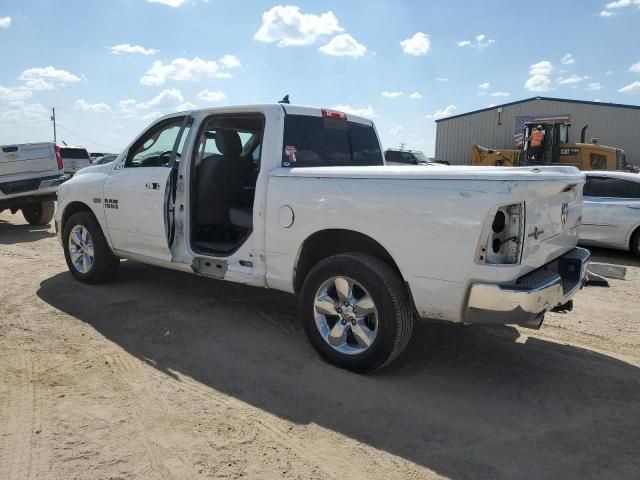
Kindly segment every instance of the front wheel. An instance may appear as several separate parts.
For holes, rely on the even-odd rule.
[[[31,203],[21,208],[24,218],[30,225],[39,226],[49,225],[54,215],[55,206],[53,201],[44,201],[39,203]]]
[[[324,359],[339,367],[361,373],[371,372],[389,363],[400,355],[406,347],[411,336],[414,320],[414,313],[405,287],[399,275],[386,263],[371,255],[356,253],[346,253],[324,259],[313,268],[305,280],[300,297],[300,309],[304,327],[311,343]]]
[[[107,281],[115,275],[120,260],[114,256],[95,217],[87,211],[81,211],[72,215],[64,224],[62,238],[66,262],[70,271],[75,278],[81,282],[95,284]]]

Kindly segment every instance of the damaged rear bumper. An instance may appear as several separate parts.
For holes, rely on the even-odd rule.
[[[546,312],[569,303],[572,298],[585,282],[590,255],[588,250],[581,248],[575,248],[558,258],[518,279],[514,284],[502,285],[475,283],[471,286],[464,322],[468,324],[515,324],[532,328],[539,328]]]

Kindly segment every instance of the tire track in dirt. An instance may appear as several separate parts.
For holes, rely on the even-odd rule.
[[[3,377],[8,392],[4,395],[4,426],[0,448],[0,478],[10,480],[19,480],[31,478],[38,478],[37,463],[33,461],[32,438],[42,422],[42,400],[40,395],[35,391],[32,380],[34,375],[34,367],[31,357],[18,352],[13,352],[6,356],[2,363],[9,366]]]

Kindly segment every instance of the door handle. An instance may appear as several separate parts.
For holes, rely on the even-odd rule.
[[[160,188],[160,184],[155,182],[148,182],[150,183],[146,183],[145,187],[148,189],[157,190],[161,189]]]

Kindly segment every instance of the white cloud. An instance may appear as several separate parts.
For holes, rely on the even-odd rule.
[[[356,58],[364,55],[367,50],[365,46],[359,43],[350,35],[345,33],[346,34],[341,34],[334,37],[326,44],[318,48],[318,50],[328,55],[337,56],[348,56]]]
[[[0,113],[0,121],[8,123],[30,123],[40,121],[48,120],[50,111],[41,104],[31,104],[19,101],[8,103],[8,108]]]
[[[197,105],[191,102],[184,102],[186,103],[179,104],[176,108],[177,111],[188,111],[193,110],[197,108]]]
[[[404,128],[402,125],[397,125],[399,126],[391,127],[393,128],[389,129],[388,134],[391,135],[395,136],[402,132]]]
[[[408,96],[410,97],[408,98],[413,99],[419,99],[423,98],[422,94],[418,92],[414,92]]]
[[[9,28],[10,24],[11,24],[12,18],[8,16],[4,17],[0,17],[0,29],[5,29]]]
[[[24,81],[26,85],[34,90],[50,90],[54,88],[55,84],[62,85],[69,83],[73,83],[81,81],[80,77],[65,70],[59,69],[52,66],[46,66],[48,67],[31,68],[22,72],[18,79]]]
[[[640,0],[619,0],[608,3],[605,8],[609,10],[614,9],[625,8],[634,5],[638,6],[640,9]]]
[[[495,40],[486,36],[485,34],[479,34],[475,36],[474,41],[469,40],[465,40],[457,42],[458,47],[484,48],[496,42]]]
[[[121,44],[110,47],[111,53],[115,55],[136,54],[147,56],[158,54],[159,50],[150,48],[148,49],[143,47],[139,45],[132,45],[128,43],[124,43],[126,44]]]
[[[606,4],[605,9],[598,14],[603,17],[610,17],[616,14],[610,11],[611,10],[619,9],[628,7],[633,6],[637,6],[640,10],[640,0],[617,0]]]
[[[149,3],[156,3],[172,7],[178,7],[185,3],[187,1],[185,0],[145,0]]]
[[[506,97],[510,96],[510,93],[506,92],[499,91],[497,92],[490,93],[490,96],[495,97]]]
[[[126,99],[126,100],[119,101],[117,105],[120,110],[120,112],[126,115],[132,115],[136,112],[137,108],[136,107],[138,102],[136,100],[132,99]]]
[[[184,98],[180,90],[176,89],[165,89],[159,94],[148,102],[144,102],[137,104],[137,108],[145,109],[165,107],[176,106],[184,102]]]
[[[535,92],[548,92],[551,88],[551,81],[549,77],[554,67],[552,63],[548,61],[541,61],[531,65],[529,71],[529,77],[524,86],[530,91]]]
[[[592,83],[589,83],[586,88],[587,91],[598,91],[602,89],[602,87],[600,83],[596,82]]]
[[[99,103],[91,104],[87,102],[83,99],[79,99],[74,103],[74,108],[87,112],[94,113],[103,113],[111,111],[111,108],[105,103]]]
[[[143,120],[150,121],[154,120],[162,116],[163,115],[161,112],[157,111],[153,111],[144,115],[141,117]]]
[[[434,113],[426,116],[428,118],[434,118],[436,119],[445,117],[453,115],[457,109],[456,105],[451,104],[441,109],[436,110]]]
[[[219,60],[220,64],[213,60],[206,60],[196,57],[192,59],[182,58],[177,58],[166,64],[161,60],[154,61],[150,69],[146,71],[140,81],[141,84],[151,86],[163,85],[167,80],[186,81],[197,81],[214,78],[228,78],[232,77],[231,73],[222,71],[225,68],[236,68],[240,63],[236,57],[232,55],[226,55]]]
[[[364,108],[355,108],[348,105],[339,105],[332,107],[332,109],[343,112],[347,114],[351,114],[366,117],[372,118],[378,116],[374,112],[372,106],[368,104],[368,107]]]
[[[624,93],[632,94],[636,94],[640,93],[640,81],[635,81],[623,87],[618,90],[619,92]]]
[[[448,80],[448,78],[440,77],[436,77],[435,81],[436,80],[438,82],[447,82]]]
[[[430,39],[428,35],[422,32],[416,32],[413,36],[402,41],[400,43],[404,52],[409,55],[417,56],[426,55],[430,51],[431,47],[431,43]]]
[[[139,102],[134,99],[125,99],[117,103],[120,113],[126,116],[132,116],[146,110],[156,110],[171,111],[188,110],[196,107],[189,102],[185,102],[184,98],[180,90],[176,89],[166,89],[150,100],[145,102]]]
[[[403,92],[401,91],[384,91],[380,94],[383,96],[389,98],[395,98],[403,95]]]
[[[314,43],[321,37],[345,31],[339,25],[339,21],[331,10],[320,15],[302,13],[298,6],[290,6],[277,5],[262,14],[262,24],[254,36],[255,40],[270,43],[277,42],[279,47],[309,45]]]
[[[198,93],[197,96],[200,99],[206,102],[219,102],[227,98],[226,94],[222,91],[212,91],[205,89]]]
[[[490,88],[491,84],[489,82],[486,82],[479,84],[478,87],[480,90],[488,90]]]
[[[605,72],[605,75],[609,76],[613,74],[614,72],[611,70],[609,70]]]
[[[241,64],[239,60],[235,55],[227,54],[225,55],[219,59],[219,63],[225,68],[232,69],[232,68],[236,68],[241,66]]]
[[[16,87],[6,87],[0,86],[0,101],[13,102],[27,99],[31,97],[32,93],[31,89],[26,88],[22,86]]]
[[[52,90],[56,87],[54,84],[45,80],[41,78],[36,78],[25,81],[24,86],[32,91],[39,91]]]
[[[572,54],[571,53],[567,53],[567,54],[563,56],[561,60],[562,64],[567,65],[575,64],[575,60]]]
[[[640,62],[638,63],[636,63],[630,66],[629,71],[635,73],[640,73]]]
[[[584,81],[582,80],[586,80],[590,77],[586,76],[581,76],[574,74],[570,75],[572,76],[566,77],[560,77],[556,80],[558,84],[563,85],[575,84]]]

